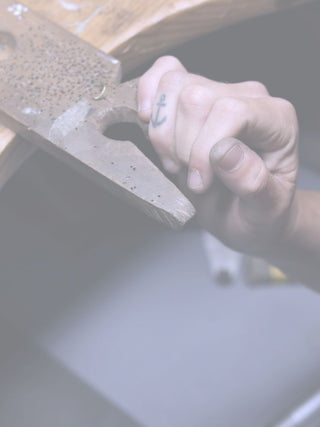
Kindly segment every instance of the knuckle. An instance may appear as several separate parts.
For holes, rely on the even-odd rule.
[[[157,59],[154,63],[151,68],[150,68],[140,77],[138,82],[139,88],[143,90],[143,88],[154,85],[155,76],[156,76],[160,73],[165,73],[170,71],[175,72],[181,72],[185,69],[179,60],[173,56],[164,56]]]
[[[185,86],[182,90],[180,94],[180,103],[185,107],[196,107],[200,108],[206,106],[211,97],[208,91],[209,90],[201,85],[195,84],[191,85]]]
[[[159,65],[167,68],[168,69],[179,69],[183,68],[183,66],[181,62],[175,57],[171,55],[166,55],[159,58],[155,61],[154,65]]]
[[[268,95],[269,92],[264,84],[258,81],[248,81],[243,83],[246,86],[247,90],[253,93],[253,94],[264,95]]]
[[[297,115],[296,110],[293,104],[289,101],[285,99],[281,98],[273,98],[274,101],[283,118],[284,123],[286,123],[286,127],[288,131],[290,131],[291,135],[295,138],[297,136],[298,132],[298,128],[299,128]]]
[[[175,87],[180,84],[184,77],[185,77],[185,73],[181,71],[173,70],[169,71],[168,71],[163,74],[160,80],[159,86],[162,88],[173,87]]]
[[[295,118],[296,116],[296,112],[295,108],[291,102],[285,99],[281,98],[274,98],[274,100],[276,103],[279,109],[283,111],[284,114],[290,118]]]
[[[226,114],[237,115],[246,116],[248,113],[248,103],[244,100],[239,98],[233,97],[220,97],[215,103],[214,108]]]

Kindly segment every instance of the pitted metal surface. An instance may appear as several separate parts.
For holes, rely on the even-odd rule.
[[[118,60],[107,55],[80,39],[29,10],[26,6],[7,0],[0,0],[0,121],[30,141],[38,145],[105,186],[111,191],[131,201],[149,215],[175,228],[184,225],[194,214],[194,208],[179,190],[132,143],[115,141],[103,136],[103,132],[110,123],[125,121],[139,122],[136,101],[137,85],[135,81],[120,84],[121,76],[121,65]]]
[[[108,93],[112,92],[113,86],[120,81],[120,62],[114,59],[56,26],[44,20],[35,18],[31,11],[27,10],[19,15],[15,15],[12,2],[6,1],[1,1],[0,30],[0,61],[0,92],[1,102],[9,108],[14,109],[17,116],[23,123],[35,125],[38,120],[43,122],[45,118],[52,123],[67,110],[82,100],[86,99],[89,111],[96,102],[95,98],[100,94],[103,87],[108,88]]]

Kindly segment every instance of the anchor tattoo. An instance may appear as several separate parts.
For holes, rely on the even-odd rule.
[[[158,108],[154,119],[153,114],[151,118],[151,123],[154,129],[160,126],[166,121],[167,117],[168,116],[164,116],[160,121],[159,119],[161,108],[165,107],[166,106],[165,99],[166,101],[166,96],[164,93],[160,98],[158,103],[157,104]]]

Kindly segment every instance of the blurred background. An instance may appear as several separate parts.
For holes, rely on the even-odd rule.
[[[9,182],[1,193],[0,216],[0,425],[14,427],[72,426],[223,427],[261,427],[274,426],[320,389],[320,295],[296,283],[276,281],[269,283],[266,276],[250,283],[246,261],[226,251],[219,262],[230,262],[233,277],[223,280],[212,273],[202,230],[193,221],[183,232],[173,232],[155,223],[46,154],[38,151]],[[196,40],[168,53],[178,56],[190,71],[221,81],[259,80],[266,84],[272,95],[288,98],[296,106],[301,126],[301,160],[300,187],[320,189],[320,149],[318,158],[320,113],[319,4],[315,2],[309,5],[243,23]],[[286,426],[320,426],[320,414],[309,422],[297,420]],[[112,132],[123,137],[136,131],[118,125]],[[215,263],[223,249],[214,243],[209,255]],[[153,159],[151,148],[138,133],[135,139]],[[126,78],[140,75],[148,66],[149,62]]]

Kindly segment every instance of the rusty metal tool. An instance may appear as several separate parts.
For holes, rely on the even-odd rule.
[[[121,66],[120,62],[38,15],[23,5],[7,0],[0,0],[0,122],[30,142],[39,146],[104,186],[113,193],[127,199],[149,215],[174,228],[182,227],[194,214],[194,208],[188,200],[136,146],[129,141],[115,141],[103,135],[112,123],[133,122],[145,127],[139,120],[137,112],[137,84],[136,80],[120,84],[121,74]]]

